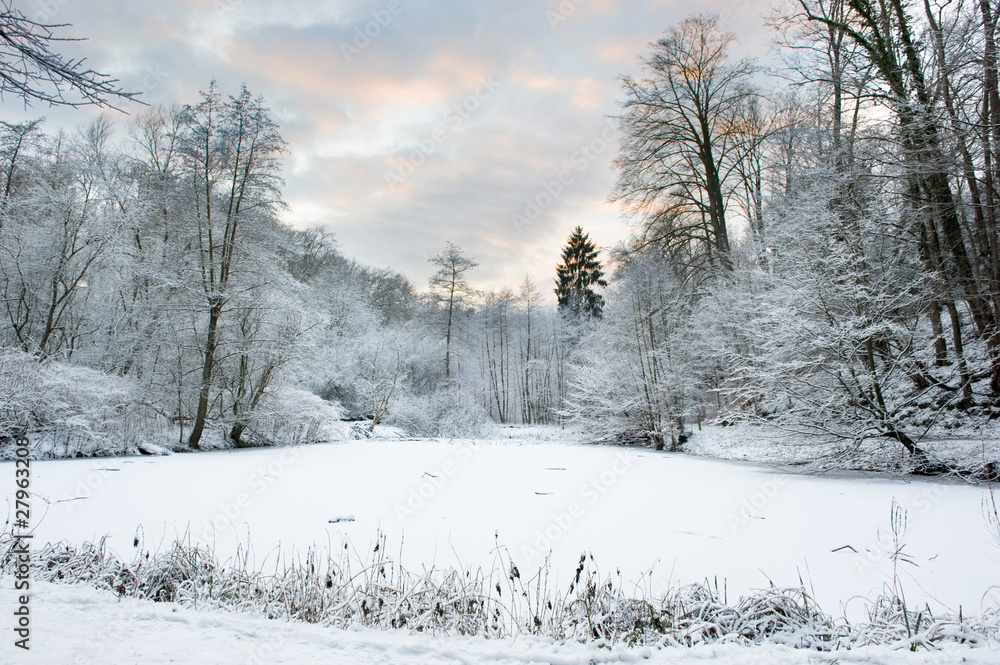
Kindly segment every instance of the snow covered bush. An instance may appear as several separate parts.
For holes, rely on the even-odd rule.
[[[0,348],[0,446],[19,433],[28,429],[33,419],[32,415],[42,396],[41,383],[38,363],[32,359],[30,355],[16,349],[8,348]]]
[[[835,637],[845,633],[833,620],[821,612],[803,588],[770,588],[755,591],[738,599],[735,605],[729,603],[718,587],[707,584],[693,584],[669,589],[661,598],[644,591],[626,593],[620,578],[602,577],[591,555],[584,555],[581,559],[564,604],[565,610],[559,621],[560,638],[584,642],[596,640],[608,644],[623,641],[631,645],[662,644],[681,646],[727,642],[754,644],[765,642],[786,644],[795,647],[823,650],[836,648]]]
[[[388,413],[385,420],[387,424],[397,426],[412,436],[463,438],[476,438],[487,437],[495,432],[496,426],[481,403],[466,391],[456,388],[443,388],[429,395],[417,396],[411,394],[400,398],[393,410]]]
[[[138,384],[128,379],[53,360],[40,361],[21,351],[8,349],[0,353],[0,383],[4,388],[2,426],[25,428],[36,455],[43,457],[95,456],[134,453],[143,442],[167,429],[166,419],[161,416]]]
[[[310,548],[303,557],[276,552],[273,573],[253,568],[249,549],[240,548],[232,559],[220,560],[212,549],[181,536],[163,551],[149,552],[137,537],[130,562],[111,550],[103,540],[78,546],[63,542],[32,548],[30,564],[33,580],[67,584],[84,583],[124,596],[201,608],[213,606],[275,619],[293,620],[345,628],[356,625],[383,630],[399,629],[437,634],[480,635],[495,638],[536,635],[559,641],[634,646],[689,646],[728,643],[748,645],[767,643],[827,653],[880,644],[894,649],[935,650],[948,643],[988,647],[1000,638],[1000,611],[987,606],[980,617],[908,608],[892,590],[869,600],[869,619],[854,623],[826,615],[803,588],[769,588],[752,591],[731,602],[717,584],[690,584],[653,593],[648,586],[624,583],[620,575],[602,576],[591,555],[584,554],[566,592],[549,586],[554,576],[547,564],[533,573],[520,571],[501,546],[492,569],[423,568],[420,572],[406,569],[389,555],[386,540],[380,533],[374,546],[358,552],[347,542],[334,550]],[[13,574],[17,566],[10,532],[0,532],[0,576]]]
[[[278,388],[265,391],[264,396],[250,418],[244,437],[251,445],[291,445],[344,440],[348,438],[348,425],[341,420],[342,412],[339,406],[304,390],[289,388]]]

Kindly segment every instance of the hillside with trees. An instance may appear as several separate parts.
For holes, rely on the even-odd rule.
[[[100,119],[74,132],[49,131],[42,120],[0,127],[4,192],[0,221],[0,286],[3,298],[0,436],[28,433],[44,456],[130,453],[147,443],[176,448],[275,445],[373,433],[386,424],[414,436],[464,436],[511,424],[563,424],[590,440],[678,448],[706,422],[741,424],[835,444],[847,458],[873,445],[910,472],[948,472],[951,462],[928,451],[924,440],[989,436],[1000,407],[999,101],[995,11],[987,4],[800,0],[770,16],[785,64],[776,72],[731,55],[734,39],[713,16],[695,15],[668,29],[643,57],[641,75],[622,77],[617,185],[611,193],[634,230],[630,241],[604,251],[578,225],[554,268],[555,308],[542,294],[550,288],[527,279],[516,287],[478,292],[467,281],[478,262],[451,242],[428,260],[437,270],[425,288],[390,270],[361,265],[340,253],[330,229],[295,230],[284,222],[282,162],[288,147],[265,100],[244,87],[230,95],[214,82],[191,104]],[[123,94],[105,77],[85,72],[88,94]],[[995,473],[995,450],[982,459],[985,474]]]

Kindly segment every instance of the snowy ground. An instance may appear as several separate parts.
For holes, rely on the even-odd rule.
[[[894,499],[908,511],[905,554],[913,561],[898,570],[909,604],[974,615],[1000,602],[1000,544],[988,532],[982,510],[988,488],[961,484],[885,478],[796,476],[765,467],[643,450],[535,442],[527,437],[486,442],[450,441],[360,441],[295,448],[224,451],[150,458],[55,460],[32,464],[35,515],[45,514],[35,528],[35,544],[64,539],[76,545],[110,535],[109,544],[125,561],[133,558],[135,537],[141,550],[164,548],[180,534],[213,545],[222,558],[250,539],[258,569],[274,568],[279,544],[283,556],[299,555],[312,545],[339,547],[345,538],[363,554],[381,530],[406,567],[494,568],[498,542],[524,572],[536,570],[550,550],[557,588],[566,590],[581,552],[591,551],[604,574],[620,573],[625,582],[643,579],[645,594],[654,596],[677,584],[716,579],[732,599],[753,587],[807,585],[825,613],[861,617],[865,602],[891,581],[889,512]],[[91,611],[111,624],[129,612],[139,612],[123,629],[138,636],[145,621],[163,634],[163,643],[184,650],[176,662],[245,662],[254,649],[285,635],[288,657],[264,662],[305,662],[325,646],[385,654],[382,660],[336,658],[335,662],[481,662],[489,653],[510,662],[529,662],[540,645],[521,641],[512,645],[455,640],[440,648],[431,638],[330,632],[311,626],[272,627],[246,617],[220,614],[201,620],[184,611],[114,600],[88,590],[46,587],[32,601],[38,612],[34,633],[44,662],[73,662],[55,657],[89,635],[74,616]],[[158,663],[142,640],[110,641],[118,662]],[[822,662],[769,646],[765,660],[752,660],[740,649],[720,649],[731,662]],[[537,662],[588,662],[592,649],[567,647]],[[8,506],[13,505],[14,464],[0,463],[0,488]],[[234,661],[231,648],[200,660],[190,654],[209,653],[215,631],[220,642],[241,646],[243,655]],[[709,658],[712,650],[698,650],[687,655],[659,654],[665,663]],[[13,605],[8,578],[3,585],[3,608]],[[854,655],[837,653],[840,662],[854,662]]]
[[[36,542],[64,540],[77,544],[110,535],[109,545],[127,561],[136,535],[150,551],[188,531],[193,540],[214,544],[222,558],[250,536],[259,566],[273,565],[273,551],[280,543],[284,556],[316,544],[339,546],[345,536],[361,552],[373,542],[378,529],[386,534],[391,552],[401,548],[405,566],[492,567],[498,542],[524,571],[536,569],[551,549],[560,587],[567,585],[581,551],[591,551],[602,570],[633,581],[652,568],[655,585],[724,579],[732,596],[767,584],[798,586],[800,574],[829,614],[856,596],[870,596],[891,578],[891,565],[882,547],[888,544],[890,506],[894,499],[909,511],[905,547],[915,564],[901,569],[911,603],[977,613],[991,584],[1000,582],[1000,546],[989,538],[982,512],[985,487],[917,480],[796,476],[756,466],[633,449],[571,445],[429,441],[360,441],[298,448],[216,452],[149,458],[44,461],[34,464],[32,490],[49,505],[36,530]],[[1,487],[11,492],[14,476],[12,464],[0,464]]]
[[[124,599],[86,587],[42,584],[35,587],[32,601],[35,605],[32,650],[28,653],[13,649],[9,643],[0,644],[0,662],[12,665],[106,665],[183,663],[187,665],[275,665],[325,664],[350,665],[467,665],[492,662],[501,665],[612,663],[647,663],[651,665],[814,665],[829,664],[941,665],[961,662],[970,665],[994,664],[1000,660],[1000,651],[947,645],[943,651],[914,653],[871,647],[828,654],[771,645],[748,648],[731,645],[670,649],[608,649],[527,638],[503,641],[458,637],[441,637],[360,629],[344,631],[315,625],[272,621],[216,610],[195,610],[170,604]],[[0,588],[0,607],[12,607],[14,595],[7,584]]]

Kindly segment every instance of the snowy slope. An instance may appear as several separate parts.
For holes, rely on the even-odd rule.
[[[671,665],[811,665],[830,664],[939,665],[962,662],[972,665],[1000,663],[1000,651],[947,645],[943,651],[914,653],[871,647],[825,654],[773,645],[745,648],[733,645],[672,649],[610,649],[529,638],[501,641],[461,637],[446,637],[356,629],[347,631],[314,625],[272,621],[216,610],[194,610],[170,604],[116,598],[113,594],[83,587],[41,584],[34,589],[34,627],[30,653],[14,649],[7,639],[0,647],[0,662],[11,665],[158,665],[177,662],[189,665],[370,665],[469,665],[474,663],[575,665],[589,663],[639,663]],[[14,603],[9,584],[0,585],[0,607],[11,607]]]
[[[550,549],[558,588],[566,589],[581,551],[592,551],[602,571],[632,582],[652,567],[650,590],[654,596],[672,585],[716,578],[727,586],[731,599],[751,588],[798,585],[801,576],[827,614],[861,613],[863,602],[891,579],[888,520],[893,499],[907,509],[906,551],[914,562],[899,569],[910,604],[975,614],[999,601],[1000,546],[989,537],[982,514],[983,487],[906,480],[802,477],[737,462],[723,462],[642,450],[570,445],[429,441],[360,441],[298,448],[216,452],[153,458],[45,461],[34,464],[33,491],[49,503],[37,530],[36,542],[65,539],[76,544],[110,534],[110,546],[128,561],[137,534],[143,549],[154,550],[188,530],[193,540],[212,543],[223,558],[250,535],[258,568],[275,565],[274,547],[281,545],[283,557],[316,544],[339,547],[343,537],[364,552],[381,528],[406,567],[494,567],[496,543],[506,547],[523,572],[536,569]],[[11,501],[13,467],[0,463],[0,486]]]

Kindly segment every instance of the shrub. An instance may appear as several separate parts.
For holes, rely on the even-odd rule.
[[[424,396],[409,395],[400,397],[399,401],[387,415],[385,420],[386,424],[398,426],[412,436],[466,438],[478,438],[491,436],[496,433],[496,427],[485,408],[471,395],[457,388],[445,388]]]
[[[335,551],[310,548],[303,557],[276,555],[274,572],[266,573],[252,567],[248,548],[239,548],[234,558],[221,562],[212,550],[180,536],[165,552],[145,552],[137,537],[133,559],[128,563],[107,549],[105,540],[76,547],[66,543],[48,544],[31,552],[32,578],[57,583],[85,583],[126,596],[193,607],[218,607],[278,619],[289,619],[346,628],[350,625],[502,638],[525,634],[604,645],[687,646],[722,643],[753,644],[770,643],[825,652],[879,644],[899,649],[935,649],[946,642],[982,646],[1000,638],[1000,610],[987,608],[980,618],[909,610],[891,588],[869,604],[869,620],[854,625],[822,613],[803,588],[770,588],[754,591],[730,604],[717,585],[695,584],[667,590],[657,597],[648,586],[630,585],[626,593],[620,576],[603,578],[590,555],[583,555],[567,593],[549,588],[550,568],[547,562],[531,578],[525,578],[503,548],[496,547],[493,569],[424,569],[418,573],[403,568],[387,554],[386,538],[382,535],[361,555],[346,541]],[[13,574],[16,566],[9,529],[0,532],[0,574]]]
[[[136,452],[138,444],[165,430],[168,426],[167,420],[159,414],[141,387],[130,379],[106,375],[97,371],[53,360],[40,361],[24,352],[9,348],[0,350],[0,389],[3,393],[0,404],[0,437],[13,428],[26,431],[38,457],[67,457],[127,454]]]
[[[338,405],[307,391],[289,388],[280,388],[267,391],[251,418],[244,436],[249,441],[258,445],[295,445],[320,442],[345,440],[349,438],[346,424],[341,421],[342,411]]]

